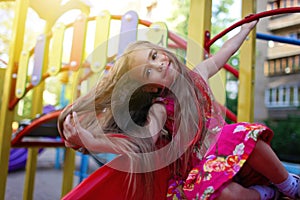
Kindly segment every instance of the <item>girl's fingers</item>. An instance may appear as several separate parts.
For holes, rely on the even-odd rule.
[[[63,124],[64,130],[64,132],[72,132],[73,127],[71,126],[70,119],[70,115],[68,115],[65,120]]]
[[[72,123],[76,121],[73,119],[75,118],[71,119],[71,114],[69,114],[66,118],[63,124],[64,130],[64,136],[68,139],[72,139],[72,137],[76,137],[76,136],[78,133],[78,126],[76,126],[76,124],[77,123]],[[76,114],[77,119],[78,121],[78,118]],[[74,124],[75,124],[75,128],[74,125]],[[70,121],[73,120],[73,122],[72,121]]]
[[[69,123],[70,121],[70,114],[68,114],[65,120],[65,122]]]
[[[70,114],[68,115],[67,116],[64,122],[64,126],[67,128],[69,128],[70,120]]]
[[[68,120],[69,115],[68,115],[63,123],[63,132],[65,137],[67,138],[69,134],[67,133],[69,133]]]
[[[72,114],[74,122],[75,127],[78,131],[78,132],[82,131],[83,128],[81,126],[76,112],[73,112]]]
[[[74,145],[66,140],[64,142],[66,147],[72,148],[73,146],[74,148]]]

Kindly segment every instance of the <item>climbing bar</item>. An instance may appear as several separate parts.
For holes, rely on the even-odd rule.
[[[300,45],[300,40],[286,37],[273,35],[269,34],[260,33],[256,33],[256,38],[258,39],[267,40],[271,40],[277,42],[279,42],[287,44]]]
[[[206,43],[205,44],[205,49],[207,49],[215,42],[226,34],[231,31],[237,27],[242,25],[242,24],[257,20],[258,20],[261,18],[275,15],[289,13],[287,14],[300,12],[300,7],[292,7],[290,8],[281,8],[273,10],[261,12],[261,13],[252,14],[237,22],[224,30],[218,34]]]
[[[5,65],[9,64],[8,63],[2,59],[0,59],[0,62],[4,64]]]
[[[237,78],[239,78],[239,71],[230,65],[229,64],[225,64],[223,68],[232,74]]]

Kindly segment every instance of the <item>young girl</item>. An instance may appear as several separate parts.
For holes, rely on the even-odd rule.
[[[257,22],[251,22],[242,26],[240,32],[225,43],[219,52],[196,66],[193,71],[184,66],[174,54],[156,45],[143,41],[139,41],[130,45],[122,56],[118,58],[110,72],[86,95],[81,97],[65,108],[59,118],[58,127],[67,147],[71,147],[75,149],[82,148],[91,152],[108,152],[122,155],[124,159],[119,159],[108,164],[113,168],[133,174],[144,174],[143,179],[146,188],[144,198],[153,199],[154,172],[163,168],[168,168],[170,172],[166,194],[166,198],[171,199],[274,199],[278,192],[291,198],[299,198],[300,189],[298,177],[287,172],[272,150],[269,144],[273,135],[272,131],[263,125],[243,122],[234,124],[225,124],[222,115],[222,111],[214,101],[207,83],[208,79],[216,73],[238,49]]]

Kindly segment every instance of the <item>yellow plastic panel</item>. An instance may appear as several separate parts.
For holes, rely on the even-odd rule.
[[[188,32],[187,55],[187,65],[190,69],[194,67],[202,61],[203,61],[204,57],[204,53],[203,49],[204,45],[205,31],[210,31],[211,24],[212,6],[212,0],[191,0],[190,7],[190,14],[188,26]]]
[[[91,56],[91,70],[96,73],[97,72],[103,70],[107,63],[107,56],[108,42],[110,30],[110,24],[111,16],[109,12],[107,11],[102,11],[96,18],[96,28],[95,39],[94,48],[95,48],[92,55]]]
[[[237,121],[253,121],[254,115],[254,87],[255,67],[254,69],[255,63],[255,53],[256,49],[255,41],[256,37],[255,30],[252,30],[245,42],[243,44],[240,50],[240,57],[239,80],[238,103],[238,112]],[[242,0],[242,16],[244,17],[256,12],[256,5],[255,1]]]
[[[168,43],[168,28],[166,24],[167,23],[161,22],[155,22],[153,23],[152,23],[148,30],[146,34],[147,38],[147,40],[164,47],[167,47]]]
[[[80,14],[82,15],[79,15],[74,23],[74,28],[72,46],[70,60],[70,66],[72,70],[78,70],[82,63],[85,47],[85,41],[87,22],[87,16],[84,14]]]
[[[20,58],[18,70],[16,84],[15,92],[15,96],[19,98],[23,97],[23,96],[25,93],[26,86],[27,74],[28,66],[29,56],[29,52],[27,51],[22,51]]]
[[[28,148],[28,156],[26,164],[26,171],[24,184],[24,188],[23,199],[33,199],[34,187],[35,178],[37,165],[37,160],[39,148]]]
[[[53,76],[57,75],[61,68],[62,62],[63,44],[64,35],[65,29],[66,28],[64,24],[60,23],[54,26],[53,33],[52,47],[50,52],[49,53],[49,67],[48,71],[51,76]]]
[[[15,86],[15,79],[12,78],[17,71],[17,67],[23,47],[25,23],[26,22],[27,10],[29,4],[29,0],[16,0],[14,6],[14,11],[15,15],[13,20],[12,33],[13,33],[10,41],[9,54],[9,59],[3,83],[3,92],[1,97],[0,122],[0,185],[0,200],[5,200],[6,184],[8,169],[10,146],[12,128],[11,128],[15,111],[8,109],[10,101],[14,96]]]

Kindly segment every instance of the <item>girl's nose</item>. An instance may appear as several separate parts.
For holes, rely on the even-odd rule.
[[[165,66],[163,65],[165,65],[164,62],[163,63],[162,61],[158,63],[157,66],[158,71],[162,71]]]
[[[161,64],[161,66],[166,67],[167,66],[168,58],[165,53],[162,53],[162,56],[160,60]]]

